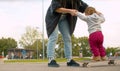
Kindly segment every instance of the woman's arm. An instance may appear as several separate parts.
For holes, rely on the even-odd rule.
[[[57,11],[55,12],[62,13],[68,13],[72,15],[73,16],[75,16],[75,12],[76,14],[77,10],[73,9],[61,8],[59,8],[55,10]]]

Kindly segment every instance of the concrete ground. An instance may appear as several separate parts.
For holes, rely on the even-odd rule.
[[[90,62],[88,67],[82,67],[82,63],[83,62],[79,62],[81,65],[80,67],[68,67],[67,68],[66,63],[59,63],[60,65],[61,66],[56,68],[50,67],[49,66],[48,68],[47,63],[3,63],[0,59],[0,71],[120,71],[120,60],[116,60],[116,63],[118,64],[114,65],[108,65],[108,61],[98,62]]]

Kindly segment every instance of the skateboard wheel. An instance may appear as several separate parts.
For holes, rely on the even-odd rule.
[[[109,65],[113,64],[114,65],[115,64],[114,60],[110,60],[108,63]]]
[[[88,62],[86,62],[81,65],[84,67],[88,67]]]

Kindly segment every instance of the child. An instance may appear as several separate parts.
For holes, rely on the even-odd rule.
[[[101,30],[101,22],[102,24],[105,20],[103,16],[103,14],[99,13],[94,9],[96,8],[91,7],[87,7],[85,11],[85,15],[83,15],[79,12],[76,12],[76,15],[82,20],[86,22],[87,22],[89,34],[89,42],[91,50],[93,54],[93,60],[98,61],[102,60],[106,60],[106,52],[104,47],[103,46],[103,37],[104,37]]]

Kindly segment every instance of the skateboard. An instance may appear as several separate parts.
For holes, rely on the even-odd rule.
[[[84,61],[83,60],[82,67],[90,67],[89,64],[89,63],[93,63],[102,62],[108,63],[108,65],[116,65],[117,63],[116,62],[115,57],[112,57],[108,58],[108,60],[102,61],[96,61],[92,60]]]
[[[109,60],[108,64],[110,65],[114,64],[113,65],[117,64],[115,62],[115,60]]]
[[[109,65],[116,65],[117,64],[115,59],[117,58],[113,57],[109,57],[108,64]]]

